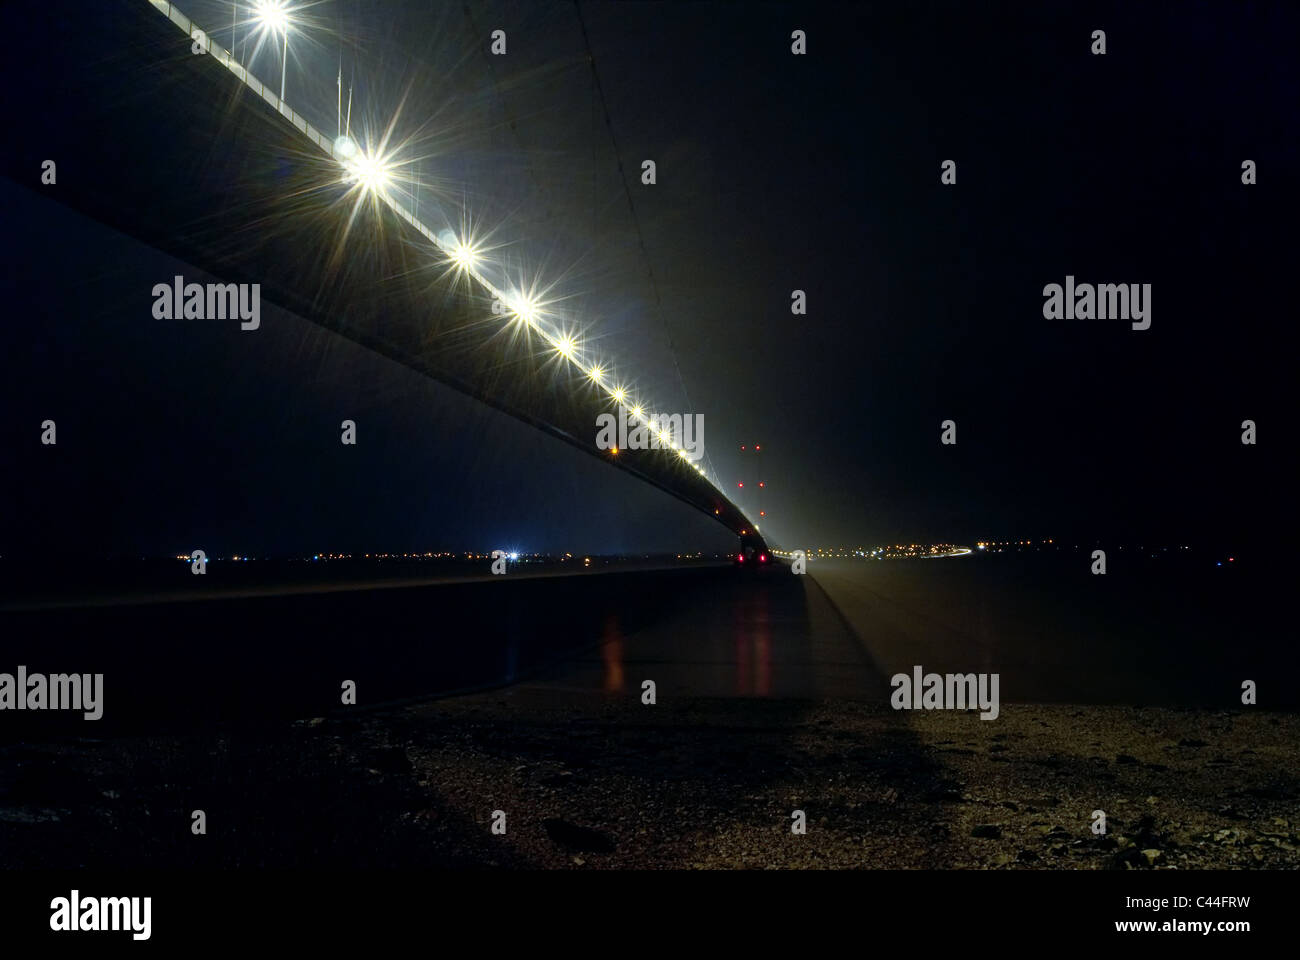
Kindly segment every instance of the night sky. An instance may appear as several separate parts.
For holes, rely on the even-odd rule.
[[[1141,542],[1262,542],[1294,530],[1294,298],[1298,80],[1295,5],[946,5],[582,4],[602,105],[574,4],[342,3],[313,6],[314,29],[292,47],[286,97],[323,128],[334,129],[338,65],[355,85],[354,123],[397,117],[432,204],[464,206],[506,254],[555,282],[562,307],[660,409],[704,414],[708,455],[728,494],[756,515],[752,481],[764,479],[765,531],[788,546],[1056,536]],[[106,553],[265,553],[492,548],[618,552],[729,548],[733,538],[709,519],[583,453],[267,303],[254,348],[236,324],[153,320],[151,286],[193,268],[65,208],[39,180],[40,144],[25,143],[0,184],[7,225],[0,387],[0,554],[87,545]],[[1122,320],[1044,320],[1042,287],[1070,276],[1079,282],[1152,284],[1152,328],[1138,333]],[[39,106],[40,48],[58,42],[59,15],[28,2],[7,17],[24,41],[7,56],[3,81]],[[228,44],[229,5],[196,0],[183,8]],[[151,137],[166,176],[168,118],[144,117],[122,137]],[[130,16],[159,17],[143,1],[114,6],[116,38],[131,38]],[[740,444],[763,444],[762,477],[739,452]],[[337,442],[342,418],[358,421],[358,447]],[[41,447],[39,423],[58,421],[58,448]],[[507,56],[488,55],[488,33],[507,30]],[[808,55],[790,55],[790,30],[807,31]],[[939,444],[942,420],[957,421],[957,446]],[[791,290],[807,291],[808,315],[791,315]],[[1257,421],[1258,445],[1242,446],[1240,422]],[[641,160],[656,160],[658,183],[639,183]],[[940,163],[957,161],[957,185],[940,185]],[[1092,30],[1106,30],[1107,55],[1090,55]],[[1257,162],[1258,185],[1240,183],[1244,159]],[[264,51],[258,72],[278,80],[278,62]]]

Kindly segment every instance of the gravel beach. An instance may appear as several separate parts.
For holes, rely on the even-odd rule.
[[[13,745],[0,752],[0,849],[5,867],[316,867],[782,869],[794,868],[1039,869],[1293,868],[1300,864],[1297,814],[1300,730],[1292,714],[1088,706],[1004,704],[997,723],[953,711],[897,713],[885,703],[699,698],[643,706],[636,696],[576,693],[557,707],[553,688],[526,684],[504,690],[379,711],[282,723],[256,734],[232,729],[181,736]],[[191,833],[191,811],[206,812],[207,835]],[[806,816],[806,834],[791,831],[796,809]],[[1106,834],[1091,830],[1096,810],[1105,812]],[[505,834],[493,833],[494,811],[503,811]]]

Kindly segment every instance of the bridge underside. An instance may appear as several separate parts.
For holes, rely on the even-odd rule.
[[[106,0],[78,6],[73,17],[61,6],[38,0],[27,4],[20,19],[59,43],[42,45],[43,76],[31,77],[16,57],[0,60],[4,90],[25,92],[8,100],[10,138],[2,168],[12,180],[185,261],[212,276],[195,280],[260,284],[263,298],[471,396],[639,477],[709,515],[741,537],[755,538],[750,520],[687,462],[664,450],[620,450],[616,456],[596,447],[596,416],[616,409],[571,366],[545,360],[546,344],[501,334],[508,321],[491,313],[488,301],[439,263],[427,239],[385,206],[363,208],[345,243],[342,238],[351,208],[338,166],[211,56],[195,55],[177,26],[139,0]],[[57,185],[40,184],[41,163],[56,160]],[[153,296],[141,290],[141,313],[148,318]],[[341,202],[303,204],[304,196]]]

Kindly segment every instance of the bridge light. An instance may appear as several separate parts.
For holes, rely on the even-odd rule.
[[[363,154],[357,160],[355,165],[359,181],[363,187],[373,192],[379,192],[386,188],[391,181],[391,169],[383,160]]]
[[[611,395],[615,401],[621,404],[626,400],[626,394],[623,388],[619,387],[612,391]]]
[[[481,262],[481,256],[479,250],[474,246],[458,240],[450,253],[450,260],[462,271],[468,271],[477,269]]]
[[[521,293],[517,293],[509,298],[508,305],[517,320],[527,325],[532,326],[536,324],[540,314],[539,305],[535,300]]]
[[[642,409],[639,405],[633,409],[632,413],[635,418],[640,419],[644,418],[644,414]]]
[[[280,101],[284,100],[287,69],[287,51],[289,34],[293,24],[293,9],[286,0],[255,0],[253,7],[253,18],[260,32],[274,36],[283,36],[283,45],[280,96]]]
[[[588,368],[585,352],[574,337],[560,334],[550,323],[555,312],[546,302],[520,297],[517,311],[501,290],[475,271],[482,265],[490,265],[493,258],[467,236],[462,242],[450,228],[436,234],[393,196],[398,183],[407,183],[401,168],[414,161],[401,150],[387,151],[388,135],[376,144],[363,131],[353,136],[351,126],[343,124],[341,80],[339,93],[340,133],[333,141],[323,139],[284,105],[289,35],[310,32],[315,22],[308,11],[318,0],[247,0],[248,18],[237,17],[259,41],[271,37],[283,42],[281,57],[280,115],[305,134],[309,135],[339,163],[343,182],[357,187],[362,199],[368,193],[374,201],[382,200],[434,242],[436,254],[473,276],[488,293],[505,301],[521,321],[537,330],[543,340],[604,388],[605,373],[599,365]],[[718,493],[721,479],[693,461],[692,465]],[[242,67],[234,71],[243,84],[251,88],[262,86]],[[668,433],[660,431],[658,440],[671,450],[681,449]],[[641,422],[653,426],[656,421],[637,406],[633,415]],[[169,5],[153,1],[151,5],[166,14]],[[236,15],[244,5],[235,3]],[[172,22],[186,21],[173,15]],[[621,403],[625,396],[614,395]]]
[[[388,158],[371,154],[363,150],[356,150],[343,161],[347,173],[345,180],[354,182],[366,192],[378,195],[386,192],[392,181],[393,167]]]
[[[285,0],[255,0],[253,7],[253,17],[256,23],[263,29],[276,34],[287,32],[292,25],[292,9]]]

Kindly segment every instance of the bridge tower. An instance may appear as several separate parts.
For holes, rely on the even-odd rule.
[[[742,530],[740,537],[740,562],[744,564],[751,563],[758,565],[769,563],[772,559],[762,531],[763,524],[766,518],[766,512],[763,505],[766,482],[762,465],[762,444],[741,444],[740,451],[745,460],[742,470],[742,477],[737,484],[738,490],[744,491],[747,481],[750,486],[750,495],[747,499],[755,512],[750,514],[757,526],[755,530]]]

